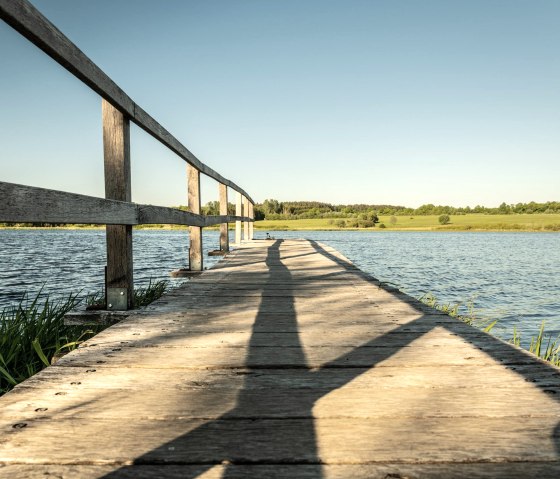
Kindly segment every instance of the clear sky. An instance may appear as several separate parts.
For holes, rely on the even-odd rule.
[[[254,199],[313,200],[340,203],[487,205],[560,199],[560,2],[556,0],[401,0],[147,0],[32,0],[35,5],[135,100],[204,162],[245,189]],[[103,196],[103,170],[99,97],[4,23],[0,21],[0,180]],[[167,205],[186,204],[185,163],[135,126],[132,132],[133,201]],[[203,201],[217,199],[216,182],[203,182]]]

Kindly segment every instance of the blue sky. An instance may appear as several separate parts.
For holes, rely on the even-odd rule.
[[[211,1],[36,0],[32,2],[137,102],[207,164],[248,191],[254,199],[315,200],[337,203],[384,203],[417,206],[424,203],[467,205],[559,200],[560,177],[560,1],[508,1],[243,0]],[[99,97],[4,23],[0,23],[0,180],[103,196],[103,170]],[[132,128],[133,201],[166,205],[185,204],[185,163],[136,127]],[[203,201],[217,199],[216,182],[203,181]]]

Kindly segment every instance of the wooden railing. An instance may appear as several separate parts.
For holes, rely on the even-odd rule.
[[[105,198],[100,198],[28,186],[0,182],[0,222],[77,224],[106,224],[107,250],[106,291],[108,307],[115,310],[130,309],[133,305],[132,226],[144,224],[167,224],[188,225],[190,229],[189,270],[194,272],[203,270],[202,227],[220,224],[220,251],[229,251],[228,222],[236,222],[236,243],[253,238],[253,201],[244,190],[203,163],[153,118],[143,110],[109,77],[27,0],[0,0],[0,18],[7,23],[102,97],[102,120],[104,155]],[[130,130],[131,121],[148,133],[187,162],[189,212],[171,208],[131,203]],[[201,200],[200,177],[201,173],[217,181],[219,186],[220,216],[201,216]],[[228,187],[237,192],[236,215],[228,215]]]

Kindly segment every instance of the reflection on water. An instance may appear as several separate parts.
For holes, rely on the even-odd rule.
[[[360,268],[381,280],[393,283],[406,292],[416,297],[431,291],[441,303],[472,302],[486,317],[499,318],[504,337],[510,334],[514,324],[526,335],[535,334],[542,320],[546,320],[546,331],[560,334],[560,235],[551,233],[393,232],[275,232],[275,238],[308,238],[327,243],[344,254]],[[102,288],[105,259],[104,230],[0,230],[0,307],[15,303],[27,291],[32,294],[43,288],[58,295],[79,291],[96,291]],[[149,279],[168,279],[171,270],[186,266],[188,261],[188,231],[141,230],[133,232],[135,285],[145,285]],[[218,231],[204,231],[204,250],[219,248]],[[218,259],[205,256],[206,267],[214,264]],[[256,232],[256,237],[265,237],[265,232]]]

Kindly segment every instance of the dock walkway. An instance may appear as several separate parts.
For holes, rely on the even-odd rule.
[[[500,340],[429,308],[403,293],[383,287],[330,247],[308,240],[251,241],[227,256],[220,264],[162,298],[143,311],[109,328],[0,399],[0,476],[14,479],[36,477],[93,478],[304,478],[311,479],[452,477],[560,477],[560,377],[559,370]]]

